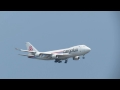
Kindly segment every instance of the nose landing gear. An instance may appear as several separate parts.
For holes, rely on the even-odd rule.
[[[85,59],[84,54],[82,58]]]

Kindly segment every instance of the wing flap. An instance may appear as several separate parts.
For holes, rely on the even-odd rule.
[[[28,52],[28,50],[26,50],[15,48],[15,49],[19,51]]]

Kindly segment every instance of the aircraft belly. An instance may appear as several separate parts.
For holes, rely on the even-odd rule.
[[[53,60],[53,58],[41,58],[39,59],[46,60]]]

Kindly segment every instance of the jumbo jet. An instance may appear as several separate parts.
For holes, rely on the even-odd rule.
[[[26,50],[15,48],[17,50],[25,52],[27,52],[29,53],[25,55],[23,54],[18,54],[22,56],[27,56],[28,58],[42,60],[56,60],[53,62],[57,63],[61,63],[64,59],[66,61],[63,63],[67,63],[68,59],[69,58],[73,58],[73,60],[79,60],[81,55],[82,56],[84,57],[82,57],[84,60],[85,56],[84,58],[85,54],[86,54],[92,50],[87,46],[85,45],[79,45],[64,49],[55,50],[51,51],[43,52],[39,52],[31,43],[27,42],[26,43],[27,50]]]

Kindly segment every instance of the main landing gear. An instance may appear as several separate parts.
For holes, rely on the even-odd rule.
[[[59,63],[63,62],[59,60],[58,63]]]
[[[61,63],[62,63],[61,59],[55,59],[55,61],[53,62],[58,63],[56,62]],[[68,62],[67,58],[64,63],[67,63]]]
[[[67,61],[66,59],[64,63],[67,63],[68,59]]]
[[[58,62],[59,63],[63,62],[59,59],[55,59],[55,61],[53,62],[57,63]]]

